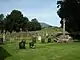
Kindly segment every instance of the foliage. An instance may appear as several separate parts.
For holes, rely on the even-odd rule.
[[[31,20],[32,28],[32,30],[36,31],[37,30],[41,30],[41,26],[39,22],[38,22],[36,18],[35,18]]]
[[[57,3],[59,10],[58,9],[57,13],[61,19],[61,24],[63,27],[63,21],[62,21],[64,17],[66,20],[66,31],[70,32],[73,37],[75,38],[79,38],[80,34],[80,3],[79,2],[80,0],[64,0],[64,2],[62,1],[57,1]]]
[[[5,30],[10,32],[14,31],[12,30],[19,32],[21,27],[23,31],[27,31],[28,30],[32,31],[36,30],[34,31],[42,29],[41,28],[40,24],[37,20],[36,18],[32,19],[32,21],[28,21],[30,20],[28,18],[23,16],[22,12],[17,10],[12,10],[12,12],[6,16],[6,17],[5,19],[3,14],[0,14],[0,30],[6,29]]]
[[[1,33],[4,28],[4,14],[0,14],[0,27]]]

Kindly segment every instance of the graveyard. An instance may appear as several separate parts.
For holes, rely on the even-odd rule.
[[[79,56],[80,50],[80,14],[80,0],[0,0],[0,8],[1,6],[0,13],[0,60],[80,60],[80,54]]]
[[[54,41],[55,37],[55,35],[57,32],[61,32],[63,30],[59,28],[60,29],[56,28],[58,29],[50,28],[46,28],[44,29],[43,29],[39,31],[38,30],[38,34],[41,36],[42,40],[41,41],[37,39],[35,43],[35,40],[34,43],[32,43],[31,38],[32,40],[31,36],[34,35],[32,34],[36,32],[34,31],[30,32],[31,34],[26,35],[26,32],[20,32],[18,33],[14,32],[10,34],[8,33],[5,34],[5,40],[7,41],[2,42],[4,43],[0,45],[0,60],[42,60],[40,59],[45,60],[79,60],[80,58],[80,54],[79,56],[80,50],[79,46],[80,44],[79,42],[60,43],[58,43]],[[47,37],[43,37],[46,35],[43,35],[47,32],[48,35],[51,35],[52,33],[52,37],[48,37],[50,38],[48,39]],[[19,47],[19,43],[21,43],[21,42],[25,43],[21,46],[26,46],[20,49]],[[51,38],[51,40],[49,39]],[[45,42],[44,40],[45,38]],[[36,39],[33,39],[34,40]],[[30,46],[31,45],[33,46]]]

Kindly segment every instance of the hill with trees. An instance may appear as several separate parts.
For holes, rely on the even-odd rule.
[[[40,23],[42,29],[43,28],[52,27],[51,25],[44,23]]]

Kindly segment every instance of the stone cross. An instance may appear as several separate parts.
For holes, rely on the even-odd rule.
[[[63,36],[65,39],[65,17],[63,20]]]

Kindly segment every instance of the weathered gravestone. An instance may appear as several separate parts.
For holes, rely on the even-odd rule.
[[[57,40],[54,40],[54,42],[57,42]]]
[[[20,39],[23,40],[23,32],[21,27],[20,30]]]
[[[5,42],[5,29],[3,32],[3,42]]]
[[[1,38],[0,39],[0,44],[3,44],[5,41],[5,30],[3,30],[3,33]]]
[[[46,36],[47,39],[49,35],[48,34],[48,33],[45,34]]]
[[[41,43],[45,43],[45,38],[42,38],[41,41]]]
[[[41,41],[41,36],[38,36],[38,40]]]
[[[0,44],[3,44],[3,38],[0,38]]]
[[[20,43],[19,41],[19,48],[21,49],[25,49],[25,43],[26,43],[23,39]]]
[[[31,40],[31,42],[29,42],[29,47],[31,48],[35,48],[35,45],[34,45],[36,42],[36,36],[34,35],[32,35]]]
[[[51,41],[51,38],[48,38],[48,43],[52,42]]]
[[[32,37],[32,42],[36,43],[36,36],[34,34]]]
[[[34,42],[29,42],[29,47],[31,48],[35,48]]]

